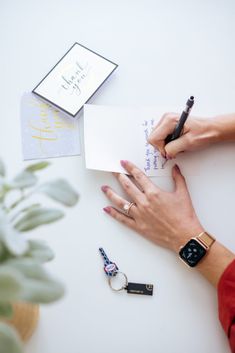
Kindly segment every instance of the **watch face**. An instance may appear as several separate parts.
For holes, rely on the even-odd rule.
[[[180,251],[179,254],[182,259],[191,267],[192,267],[196,266],[199,261],[203,258],[206,253],[206,249],[196,240],[195,239],[191,239]]]

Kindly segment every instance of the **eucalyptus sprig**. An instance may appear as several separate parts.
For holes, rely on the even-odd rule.
[[[62,206],[71,207],[75,206],[78,200],[78,194],[70,184],[64,179],[57,179],[40,184],[37,173],[51,165],[47,160],[29,165],[12,179],[7,178],[5,165],[0,158],[0,319],[8,319],[13,315],[12,304],[16,302],[45,303],[50,303],[62,297],[64,293],[64,288],[62,284],[56,280],[44,269],[43,264],[53,259],[54,255],[53,251],[42,241],[36,240],[27,240],[24,235],[24,232],[30,231],[40,226],[54,222],[64,217],[64,213],[62,209],[45,207],[39,203],[31,200],[35,198],[38,194],[44,194],[55,202],[60,203]],[[0,322],[0,352],[9,353],[23,353],[23,347],[17,332],[11,327],[4,322]],[[15,201],[9,204],[7,200],[11,193],[18,191],[19,196]]]

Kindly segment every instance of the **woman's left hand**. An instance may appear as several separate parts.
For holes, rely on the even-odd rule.
[[[172,192],[167,192],[160,189],[139,169],[135,165],[128,161],[121,161],[121,165],[134,178],[135,182],[134,184],[126,174],[115,174],[122,187],[128,196],[134,203],[130,209],[129,215],[124,213],[124,205],[130,205],[128,201],[121,197],[113,190],[108,186],[102,186],[102,190],[114,206],[108,206],[104,208],[104,211],[120,222],[141,234],[153,242],[159,245],[170,249],[176,252],[178,252],[181,245],[183,245],[192,237],[204,231],[195,213],[187,187],[185,180],[176,164],[172,171],[172,175],[175,182],[175,190]]]

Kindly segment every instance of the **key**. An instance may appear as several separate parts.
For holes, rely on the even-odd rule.
[[[115,263],[111,261],[110,261],[103,248],[99,248],[99,250],[104,262],[104,269],[105,273],[108,277],[108,283],[110,287],[113,291],[120,292],[118,291],[126,290],[128,294],[148,295],[151,296],[153,295],[153,285],[151,284],[144,284],[138,283],[128,282],[128,279],[125,273],[119,271],[119,269]],[[118,282],[118,286],[117,287],[116,282]],[[115,275],[117,277],[114,279]]]
[[[116,264],[115,263],[110,261],[103,248],[99,248],[99,250],[104,261],[104,270],[106,274],[108,277],[112,277],[116,276],[119,270]]]

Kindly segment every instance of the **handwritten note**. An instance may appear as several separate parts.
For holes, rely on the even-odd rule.
[[[172,166],[176,161],[174,160],[169,161],[163,166],[164,159],[158,150],[148,143],[148,138],[152,130],[167,109],[160,109],[153,107],[127,108],[123,107],[91,105],[86,104],[84,108],[84,135],[85,149],[86,167],[92,169],[116,172],[125,172],[120,164],[120,160],[130,160],[135,164],[149,176],[170,176],[172,172]],[[200,161],[187,153],[177,157],[177,161],[185,175],[196,175],[200,166]]]
[[[36,96],[29,92],[24,94],[21,101],[21,126],[22,138],[23,156],[25,160],[75,155],[80,154],[80,144],[78,128],[78,121],[63,115],[58,109],[53,108],[49,105],[36,97]]]
[[[142,123],[144,136],[145,156],[145,162],[144,169],[145,173],[150,174],[151,174],[155,171],[162,169],[164,169],[164,166],[165,158],[162,157],[159,151],[155,148],[148,142],[148,138],[152,131],[153,131],[155,123],[155,119],[149,119],[151,120],[146,120]]]

